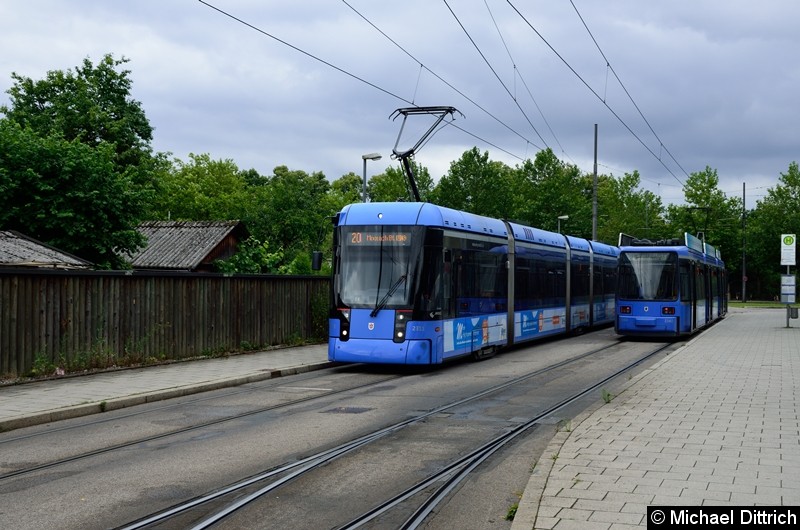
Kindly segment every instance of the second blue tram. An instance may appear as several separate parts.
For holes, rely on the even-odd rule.
[[[615,247],[425,203],[360,203],[347,206],[335,217],[333,274],[328,357],[330,361],[405,364],[439,364],[447,360],[470,355],[481,358],[503,347],[590,326],[613,323],[615,277],[618,251]]]
[[[620,238],[620,251],[617,280],[615,331],[619,334],[633,336],[675,337],[692,334],[721,318],[727,313],[726,270],[718,250],[689,234],[684,234],[684,240],[675,239],[660,241],[638,240],[622,234]]]

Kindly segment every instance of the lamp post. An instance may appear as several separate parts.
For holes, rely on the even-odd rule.
[[[363,202],[366,203],[367,201],[367,175],[366,171],[367,165],[367,160],[373,160],[373,161],[381,159],[383,157],[378,153],[371,153],[362,155],[363,165]]]
[[[569,219],[569,215],[563,215],[557,217],[558,221],[558,232],[560,235],[561,231],[561,221]]]

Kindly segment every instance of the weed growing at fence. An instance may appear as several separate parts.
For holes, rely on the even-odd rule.
[[[30,375],[34,377],[53,374],[56,368],[56,367],[52,360],[47,356],[42,353],[40,353],[35,356],[31,370]]]

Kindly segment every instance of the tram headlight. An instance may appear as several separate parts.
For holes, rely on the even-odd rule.
[[[675,315],[675,308],[670,306],[664,306],[666,307],[662,307],[662,315]]]
[[[407,323],[410,319],[411,315],[411,310],[396,310],[395,313],[393,342],[403,342],[405,339],[405,335]]]
[[[349,332],[351,311],[350,308],[337,308],[342,318],[340,318],[340,340],[345,341],[349,340]]]
[[[631,314],[631,306],[619,306],[619,310],[620,314]]]

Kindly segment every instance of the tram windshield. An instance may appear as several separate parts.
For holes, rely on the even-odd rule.
[[[618,283],[618,295],[621,299],[632,300],[677,300],[677,268],[678,260],[676,252],[624,252],[620,255]]]
[[[422,227],[404,226],[344,226],[341,231],[339,241],[339,256],[334,287],[337,304],[341,303],[349,307],[370,308],[376,313],[385,307],[398,308],[412,305],[412,293],[424,236]]]

